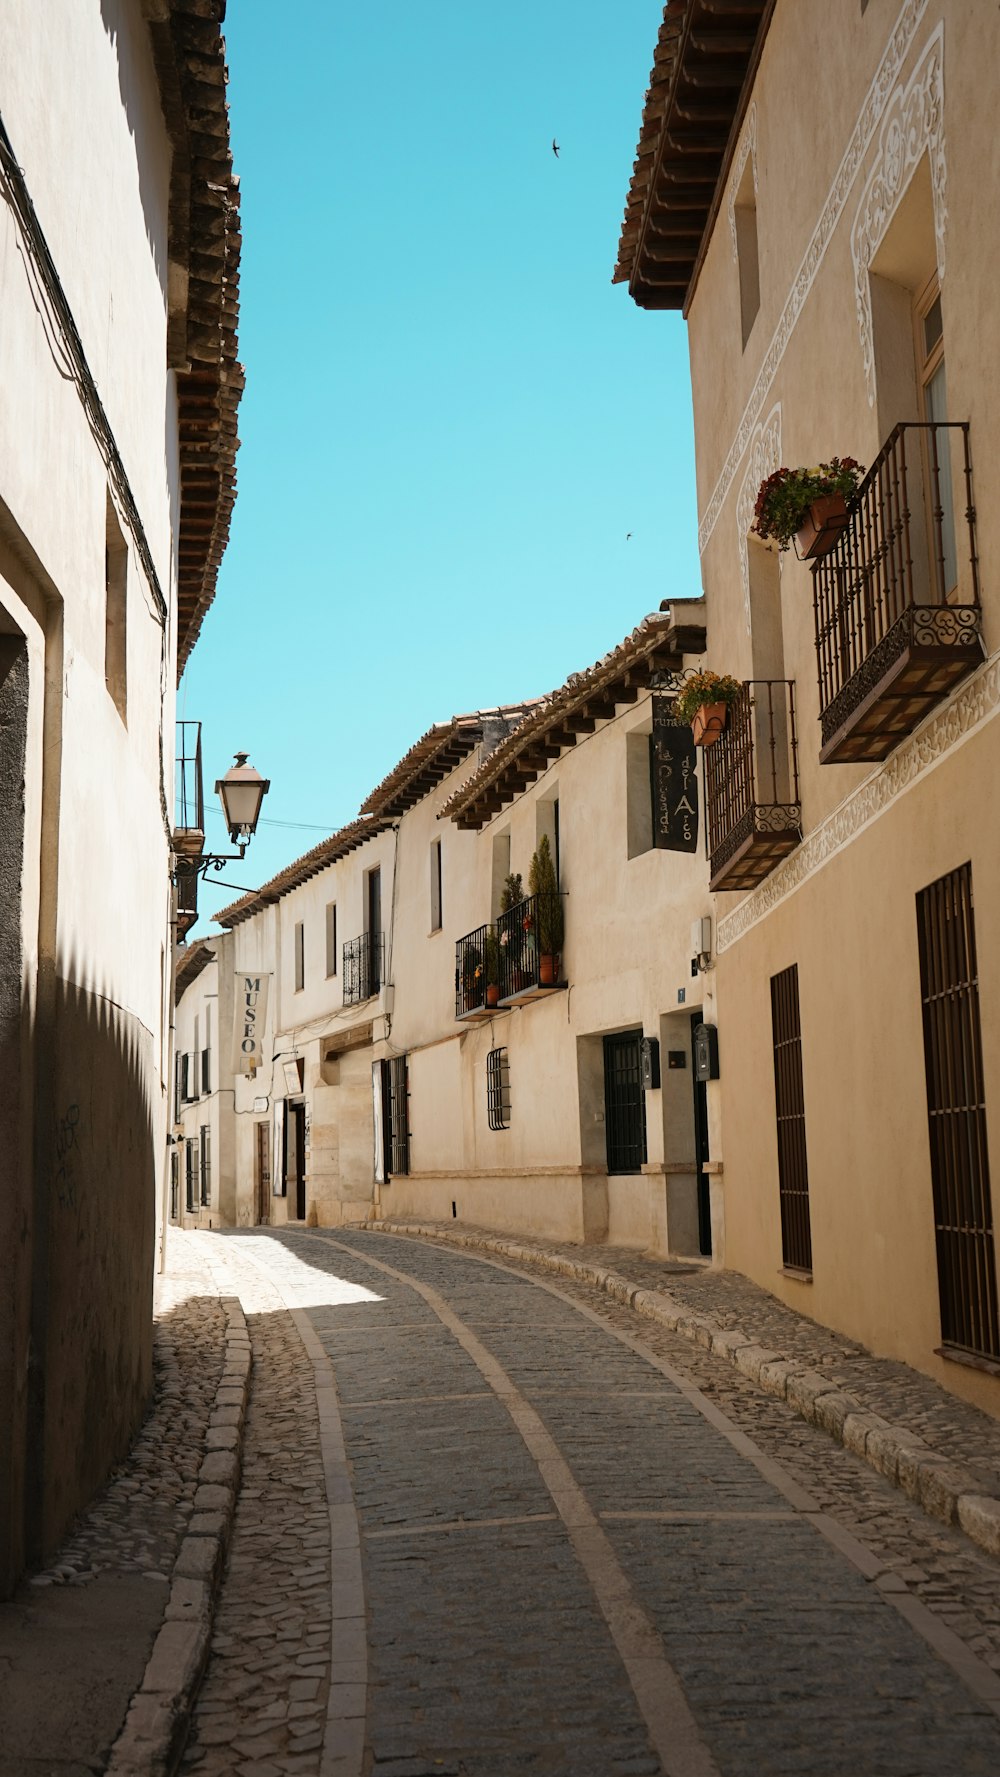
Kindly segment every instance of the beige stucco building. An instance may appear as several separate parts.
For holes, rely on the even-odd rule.
[[[42,1557],[128,1445],[145,1408],[151,1381],[151,1306],[155,1204],[159,1199],[169,1104],[170,917],[173,685],[212,594],[232,500],[239,371],[235,363],[237,196],[228,153],[224,50],[217,25],[186,3],[60,6],[57,30],[48,7],[12,0],[0,10],[0,58],[4,71],[0,144],[0,795],[0,1245],[0,1591],[8,1590],[26,1562]]]
[[[641,306],[684,310],[690,341],[709,667],[755,684],[706,760],[709,878],[715,891],[720,1072],[713,1156],[720,1163],[726,1260],[805,1313],[921,1368],[994,1412],[1000,1410],[1000,1343],[989,1157],[1000,1153],[1000,862],[993,809],[1000,758],[1000,475],[995,440],[1000,363],[994,264],[1000,214],[1000,156],[982,80],[1000,57],[1000,13],[970,0],[845,0],[838,20],[820,0],[780,0],[719,11],[698,0],[672,0],[665,10],[616,270]],[[758,486],[779,465],[812,465],[835,456],[859,458],[868,470],[839,542],[815,563],[772,551],[750,534]]]
[[[707,1085],[694,1079],[692,1026],[713,1020],[709,894],[697,850],[691,734],[671,721],[669,685],[704,645],[700,606],[676,605],[646,618],[621,645],[543,700],[445,722],[422,737],[368,798],[355,821],[217,917],[234,937],[235,1036],[242,1034],[246,994],[254,1014],[249,1073],[235,1074],[236,1220],[335,1224],[379,1215],[422,1214],[707,1256],[716,1215],[708,1156]],[[544,897],[531,899],[530,863],[543,835],[555,863],[564,925],[552,984],[543,980]],[[520,875],[523,895],[504,911],[504,882]],[[178,1016],[192,1022],[195,983],[185,987]]]

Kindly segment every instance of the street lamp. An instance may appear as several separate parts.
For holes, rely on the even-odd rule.
[[[247,764],[247,752],[238,752],[235,756],[235,764],[214,786],[219,796],[231,842],[240,846],[239,857],[243,857],[246,845],[253,836],[259,819],[263,798],[271,786],[253,767]]]
[[[236,753],[234,765],[216,784],[230,840],[239,850],[226,854],[203,853],[204,838],[201,793],[200,741],[194,770],[197,780],[195,825],[185,822],[173,832],[174,867],[173,874],[181,895],[181,909],[193,918],[197,912],[197,878],[207,876],[209,869],[220,872],[228,862],[241,860],[258,824],[263,798],[271,786],[248,762],[247,752]]]

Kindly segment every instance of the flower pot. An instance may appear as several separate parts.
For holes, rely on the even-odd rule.
[[[720,737],[725,727],[727,705],[723,702],[702,705],[696,712],[691,723],[694,745],[705,747],[713,744]]]
[[[829,552],[848,523],[847,499],[841,494],[823,495],[810,505],[807,518],[795,535],[796,554],[803,560],[819,558]]]
[[[498,1004],[499,994],[499,988],[498,984],[492,983],[487,986],[486,991],[486,1003],[487,1007],[494,1007]]]
[[[555,957],[551,954],[542,953],[539,957],[539,981],[540,985],[550,986],[554,984],[556,974]]]

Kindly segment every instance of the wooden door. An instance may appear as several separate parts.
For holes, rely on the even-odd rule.
[[[269,1225],[271,1216],[270,1206],[271,1190],[270,1141],[270,1128],[268,1122],[259,1122],[257,1126],[255,1182],[255,1204],[254,1217],[255,1225]]]

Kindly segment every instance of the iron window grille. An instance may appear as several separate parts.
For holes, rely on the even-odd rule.
[[[196,1143],[189,1140],[185,1142],[185,1196],[187,1212],[193,1213],[196,1207],[195,1198],[195,1153]]]
[[[344,943],[342,956],[343,974],[343,1005],[359,1004],[378,993],[384,977],[384,939],[381,931],[370,931]]]
[[[202,1125],[200,1132],[200,1201],[203,1206],[209,1206],[211,1198],[211,1127]]]
[[[647,1157],[645,1107],[641,1065],[642,1031],[630,1031],[606,1036],[603,1042],[607,1164],[609,1174],[639,1173]]]
[[[998,1361],[1000,1356],[995,1252],[989,1169],[971,864],[966,864],[923,889],[916,897],[921,980],[926,1086],[942,1335],[943,1345]]]
[[[506,1047],[497,1047],[488,1052],[486,1064],[488,1125],[492,1131],[502,1131],[510,1128],[510,1092],[508,1051]]]
[[[771,978],[772,1031],[773,1045],[780,1208],[783,1264],[789,1268],[812,1272],[811,1227],[804,1104],[800,1012],[797,965],[793,965]]]
[[[388,1065],[388,1077],[389,1167],[390,1175],[406,1175],[409,1171],[408,1080],[407,1056],[400,1055],[390,1058]]]

